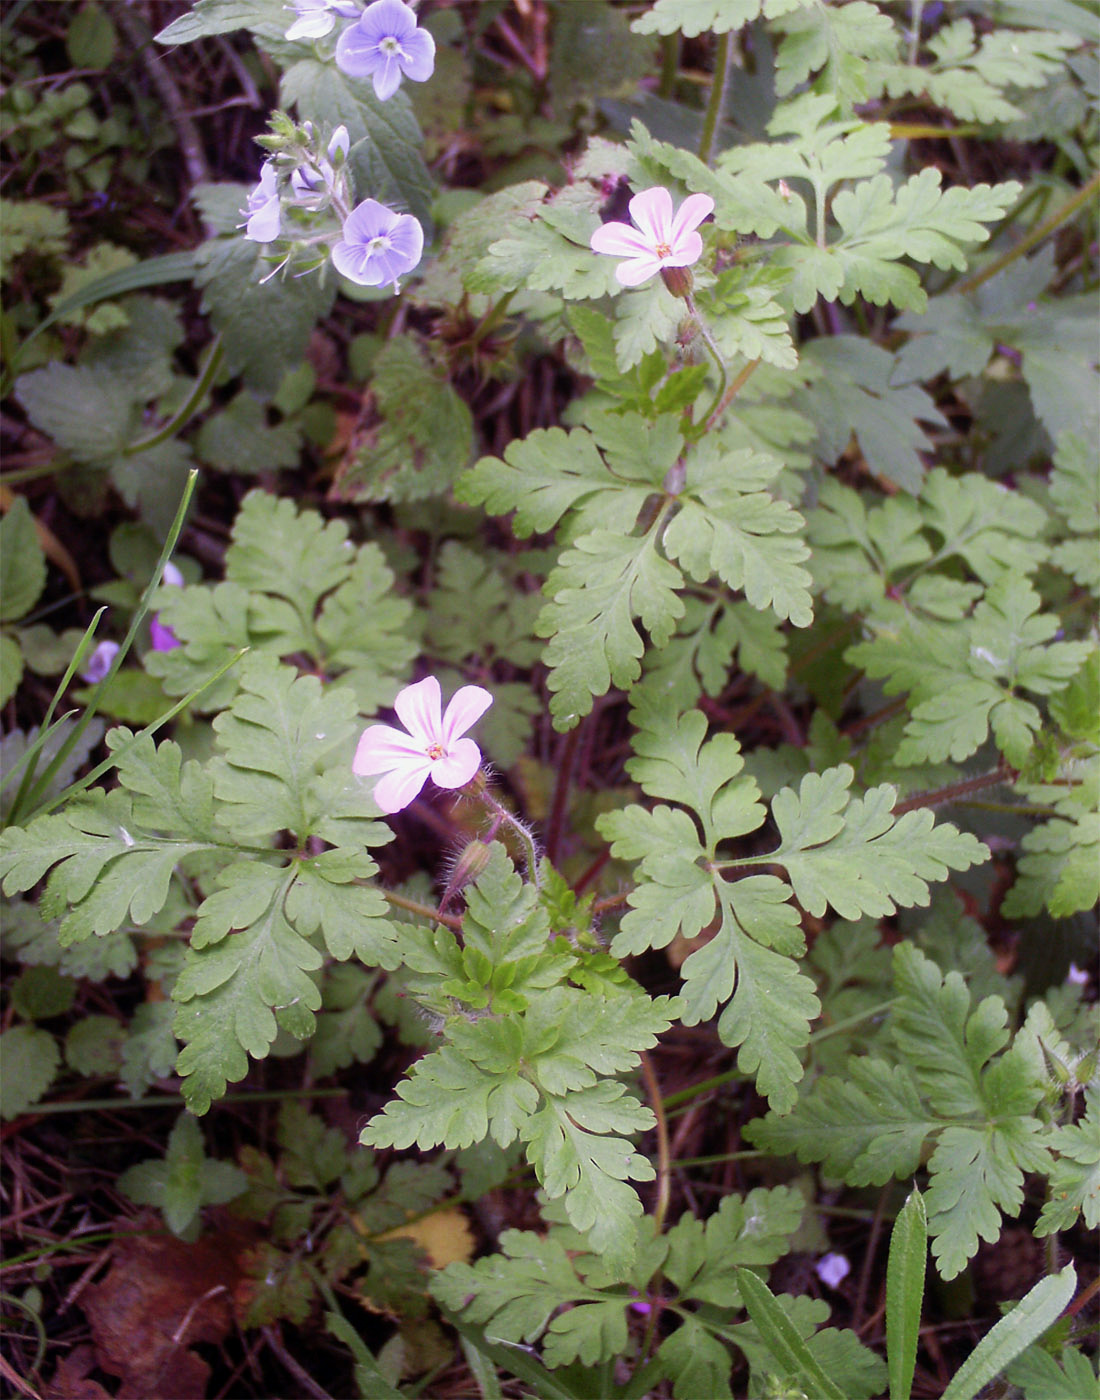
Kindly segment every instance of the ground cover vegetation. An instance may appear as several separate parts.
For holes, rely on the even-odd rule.
[[[3,995],[0,1029],[5,1394],[46,1396],[593,1397],[1078,1400],[1096,1394],[1097,1226],[1100,1222],[1096,930],[1100,724],[1097,280],[1098,11],[1092,0],[421,0],[9,1],[3,10],[1,622]]]

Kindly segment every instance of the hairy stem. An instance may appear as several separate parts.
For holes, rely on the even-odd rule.
[[[724,413],[733,399],[758,367],[760,360],[758,358],[748,362],[729,385],[720,399],[712,408],[705,421],[708,431],[714,426]]]

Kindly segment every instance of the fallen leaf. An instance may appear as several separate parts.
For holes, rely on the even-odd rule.
[[[217,1343],[224,1339],[233,1324],[232,1294],[240,1279],[240,1254],[255,1241],[255,1235],[245,1224],[222,1217],[216,1230],[191,1245],[163,1232],[158,1216],[140,1216],[136,1226],[158,1233],[125,1235],[112,1250],[112,1266],[103,1281],[86,1292],[81,1303],[92,1329],[98,1367],[122,1381],[115,1400],[147,1400],[153,1396],[172,1396],[174,1400],[202,1400],[211,1368],[190,1346],[196,1342]]]

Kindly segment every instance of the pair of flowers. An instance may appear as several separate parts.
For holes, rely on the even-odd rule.
[[[286,39],[322,38],[330,32],[339,18],[356,18],[357,22],[343,31],[338,40],[335,54],[337,66],[349,76],[360,78],[371,77],[378,100],[385,101],[397,91],[403,77],[416,82],[425,82],[434,72],[435,44],[431,34],[417,26],[415,15],[402,0],[376,0],[361,11],[355,0],[293,0],[297,18],[286,32]]]
[[[399,279],[418,265],[423,251],[423,229],[412,215],[399,213],[371,198],[359,203],[342,221],[342,237],[331,249],[332,264],[348,279],[362,286],[399,285]],[[335,191],[336,172],[349,153],[349,139],[346,127],[338,127],[329,142],[325,156],[296,168],[290,175],[291,201],[302,208],[320,208]],[[266,244],[278,238],[282,230],[282,199],[276,165],[271,159],[263,164],[259,182],[247,198],[245,238]]]

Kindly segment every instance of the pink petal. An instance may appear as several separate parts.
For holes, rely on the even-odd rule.
[[[620,284],[627,287],[636,287],[656,274],[668,260],[658,258],[649,252],[645,257],[639,257],[619,264],[615,270],[616,277]]]
[[[444,748],[449,752],[456,752],[458,747],[454,741],[474,725],[493,703],[493,695],[483,688],[476,686],[464,686],[457,691],[447,706],[442,723],[442,738]]]
[[[361,776],[365,776],[427,763],[426,745],[419,743],[402,731],[387,725],[376,724],[368,727],[360,738],[352,764],[353,772]]]
[[[689,232],[681,237],[673,247],[669,257],[662,259],[662,265],[674,267],[688,266],[695,263],[701,255],[703,250],[702,236],[697,232]]]
[[[670,244],[676,250],[685,235],[694,230],[714,209],[714,199],[709,195],[698,193],[687,197],[672,221]]]
[[[635,228],[624,223],[612,222],[603,225],[592,234],[589,246],[598,253],[624,257],[653,253],[653,248]]]
[[[454,743],[446,756],[434,762],[431,766],[431,777],[439,787],[451,789],[461,787],[468,783],[477,771],[481,761],[481,752],[472,739],[462,738]]]
[[[406,687],[395,697],[394,708],[398,716],[413,737],[424,742],[424,746],[442,742],[441,705],[441,693],[439,681],[430,675],[420,682]]]
[[[673,209],[671,195],[667,189],[659,186],[639,193],[631,199],[628,206],[631,218],[645,236],[651,249],[660,244],[670,244]]]
[[[419,769],[407,768],[396,770],[381,778],[374,788],[374,801],[385,814],[392,814],[408,806],[420,792],[429,774],[431,766],[428,760],[424,759],[423,764]]]

